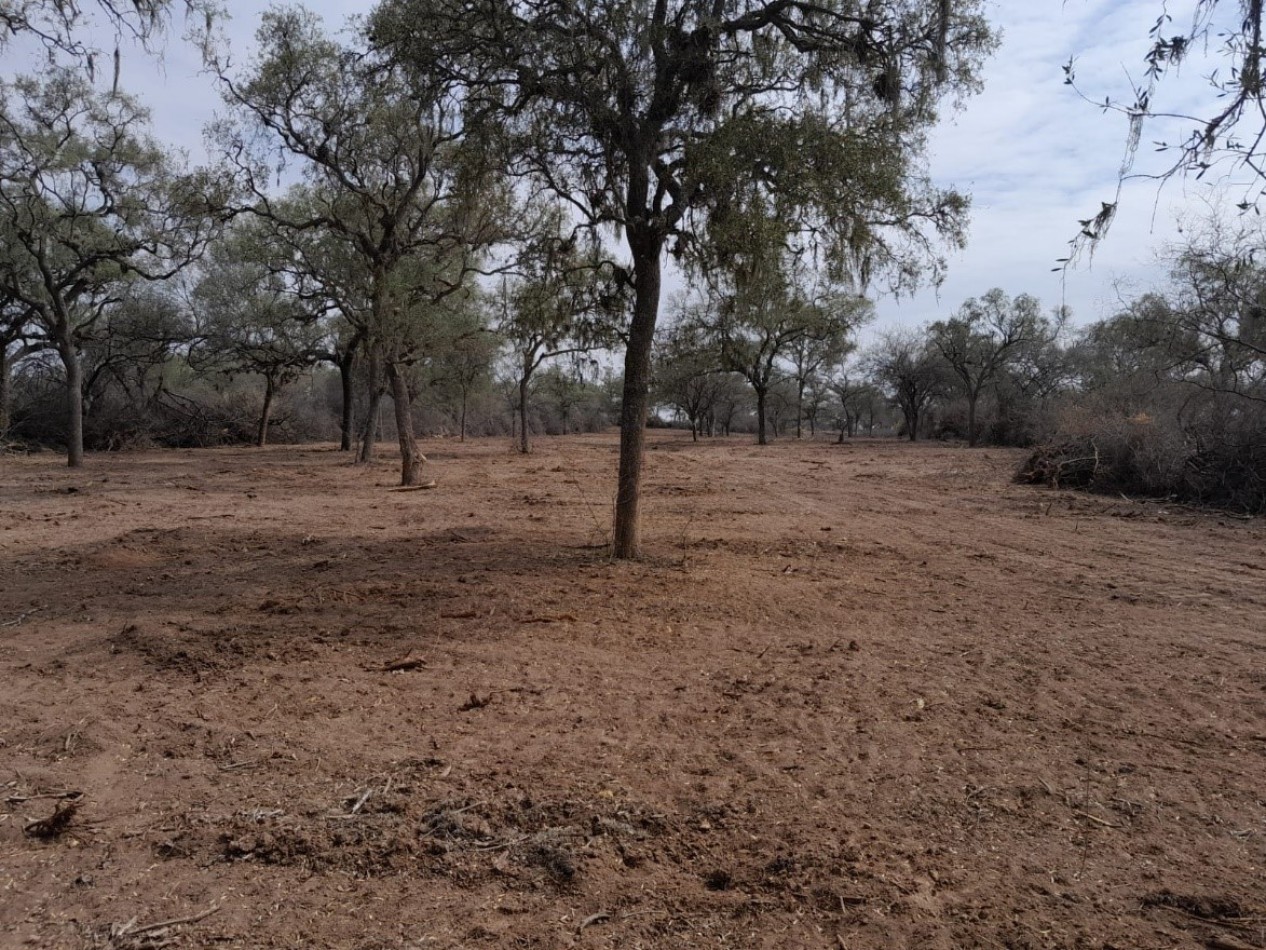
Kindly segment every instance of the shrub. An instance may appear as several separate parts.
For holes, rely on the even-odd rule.
[[[1088,399],[1066,409],[1058,418],[1055,434],[1026,460],[1015,477],[1019,482],[1170,498],[1179,501],[1234,509],[1255,514],[1266,513],[1266,406],[1220,393],[1209,393],[1193,398],[1190,391],[1174,387],[1154,394],[1147,410],[1106,404],[1104,399]]]

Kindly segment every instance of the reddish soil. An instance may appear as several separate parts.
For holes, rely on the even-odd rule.
[[[602,554],[617,450],[612,436],[543,440],[529,458],[496,441],[430,443],[435,490],[393,494],[391,459],[365,471],[326,447],[96,455],[76,474],[51,455],[0,461],[0,944],[6,947],[655,948],[1266,947],[1266,524],[1168,506],[1011,485],[1017,454],[933,445],[709,442],[655,432],[648,458],[645,561],[613,564]]]

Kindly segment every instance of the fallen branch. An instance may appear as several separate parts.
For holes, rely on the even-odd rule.
[[[27,795],[21,795],[19,794],[8,796],[6,800],[7,804],[14,805],[22,804],[29,801],[43,799],[71,800],[81,798],[84,792],[76,790],[69,790],[61,792],[43,793]]]
[[[135,918],[125,924],[111,928],[111,938],[129,937],[152,933],[173,927],[198,922],[215,913],[220,909],[218,904],[208,909],[195,915],[179,918],[175,918],[142,926],[135,926]]]
[[[409,655],[386,663],[379,666],[366,667],[367,671],[378,672],[392,672],[416,670],[427,666],[427,662],[422,658]]]
[[[28,823],[23,830],[26,835],[44,840],[54,840],[66,831],[80,807],[80,798],[64,801],[57,805],[52,815],[46,818],[34,820]]]
[[[418,485],[403,486],[399,486],[388,489],[391,492],[409,492],[418,491],[436,488],[438,484],[433,480],[426,483]]]
[[[0,628],[14,627],[20,625],[25,619],[41,609],[37,607],[23,613],[19,615],[14,619],[0,624]]]
[[[373,791],[372,787],[366,789],[359,797],[350,810],[350,814],[355,815],[358,813],[372,795]]]
[[[261,760],[256,759],[254,760],[245,760],[233,762],[223,765],[218,766],[218,770],[222,772],[228,772],[253,768],[259,765]]]
[[[1121,826],[1105,820],[1084,811],[1078,810],[1074,810],[1074,815],[1085,818],[1105,827],[1112,828],[1118,828]]]
[[[585,918],[580,924],[577,931],[578,936],[588,927],[611,919],[611,913],[604,911],[600,911]]]

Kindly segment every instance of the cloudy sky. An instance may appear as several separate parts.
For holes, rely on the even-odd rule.
[[[1210,199],[1208,186],[1172,182],[1163,189],[1148,180],[1127,184],[1118,220],[1092,261],[1065,275],[1051,272],[1076,230],[1076,219],[1089,216],[1114,196],[1126,135],[1125,119],[1090,105],[1063,83],[1062,65],[1075,55],[1079,84],[1090,99],[1129,98],[1131,81],[1142,82],[1148,30],[1162,6],[1160,0],[988,0],[988,17],[1002,31],[1003,43],[984,71],[984,91],[944,121],[933,137],[930,171],[939,183],[955,185],[973,195],[969,248],[952,256],[948,278],[942,287],[905,300],[879,302],[880,326],[915,324],[947,315],[967,298],[998,286],[1010,293],[1032,292],[1050,306],[1066,302],[1080,323],[1111,313],[1120,293],[1135,293],[1160,279],[1157,251],[1177,237],[1177,221],[1200,213]],[[201,131],[218,106],[218,98],[194,51],[173,39],[158,62],[138,50],[124,50],[122,84],[152,107],[156,135],[188,151],[194,162],[205,158]],[[1217,61],[1196,58],[1174,82],[1166,82],[1157,105],[1163,111],[1207,114],[1211,97],[1203,77]],[[228,33],[235,60],[248,58],[259,14],[268,4],[233,0]],[[308,0],[333,28],[371,5],[354,0]],[[1185,126],[1153,126],[1145,132],[1137,170],[1148,171],[1161,167],[1150,146],[1155,139],[1180,137]],[[1186,24],[1194,0],[1171,0],[1169,7],[1178,24]]]
[[[1126,138],[1126,119],[1091,105],[1064,83],[1063,66],[1073,55],[1078,85],[1088,98],[1101,103],[1106,96],[1130,102],[1131,83],[1142,83],[1148,34],[1162,4],[1154,0],[1001,0],[989,4],[991,19],[1002,29],[1003,44],[984,70],[985,90],[936,130],[930,166],[936,180],[954,184],[972,193],[973,209],[969,248],[951,259],[950,275],[938,294],[922,294],[914,300],[880,305],[886,319],[915,323],[950,311],[965,299],[996,286],[1014,294],[1028,291],[1052,306],[1065,300],[1080,322],[1100,318],[1112,310],[1120,298],[1160,279],[1158,252],[1179,237],[1178,222],[1199,214],[1218,198],[1209,186],[1172,180],[1163,190],[1152,180],[1127,182],[1117,220],[1091,262],[1065,274],[1051,272],[1077,230],[1076,219],[1089,217],[1114,196]],[[1216,64],[1214,58],[1197,56],[1160,89],[1155,105],[1158,111],[1207,115],[1212,97],[1205,77]],[[1145,129],[1135,171],[1156,172],[1165,166],[1152,143],[1182,138],[1190,123],[1157,123]],[[1193,3],[1172,1],[1169,6],[1177,24],[1189,24]]]

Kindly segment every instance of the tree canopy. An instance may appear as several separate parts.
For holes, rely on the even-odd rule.
[[[258,32],[259,58],[239,77],[219,62],[215,65],[232,115],[213,130],[223,153],[249,187],[251,200],[243,209],[293,233],[320,232],[350,255],[363,282],[364,311],[347,313],[360,322],[369,356],[369,403],[360,458],[368,461],[384,374],[391,387],[402,451],[402,485],[417,483],[423,461],[412,432],[411,395],[405,368],[417,356],[408,330],[409,316],[464,288],[483,250],[503,233],[506,200],[496,189],[497,170],[461,113],[451,82],[432,73],[423,78],[385,61],[359,43],[342,44],[328,37],[318,17],[300,8],[277,8],[265,14]],[[303,202],[277,203],[267,187],[276,163],[296,165],[307,186]]]
[[[185,174],[147,133],[148,114],[132,97],[98,91],[78,71],[53,67],[42,77],[21,77],[0,87],[0,296],[21,306],[60,356],[66,368],[71,423],[68,454],[71,467],[82,463],[82,385],[79,350],[107,309],[123,300],[132,282],[166,280],[180,271],[201,251],[218,226],[214,209],[227,201],[226,185],[204,172]]]
[[[929,265],[936,272],[935,243],[960,241],[965,198],[933,185],[921,165],[926,132],[944,99],[974,89],[978,63],[994,42],[974,0],[949,0],[932,5],[914,0],[796,2],[789,0],[595,0],[387,0],[371,20],[371,40],[424,76],[439,75],[459,83],[469,115],[497,115],[511,168],[568,203],[581,225],[621,233],[631,259],[632,316],[624,359],[620,462],[613,549],[619,558],[638,554],[640,478],[649,396],[651,350],[659,311],[664,253],[685,250],[733,199],[735,187],[755,188],[777,198],[779,210],[807,240],[861,277],[887,276],[898,286],[909,286]]]

